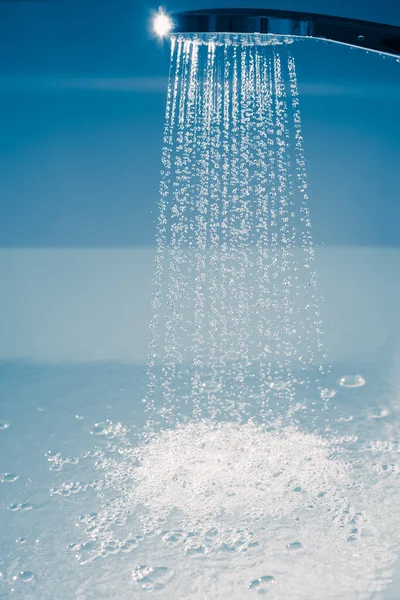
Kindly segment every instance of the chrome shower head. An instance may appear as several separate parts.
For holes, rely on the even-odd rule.
[[[171,14],[171,33],[175,34],[184,33],[226,33],[269,34],[281,36],[314,38],[327,40],[393,56],[400,56],[400,27],[366,21],[309,13],[264,9],[233,9],[224,9],[196,10]]]

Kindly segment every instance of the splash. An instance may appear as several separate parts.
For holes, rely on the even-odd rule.
[[[76,524],[86,539],[69,544],[79,564],[97,575],[98,563],[103,558],[104,572],[96,597],[144,597],[149,591],[161,598],[239,599],[266,596],[304,600],[345,597],[365,600],[378,597],[388,584],[398,544],[391,535],[395,503],[398,509],[398,443],[395,431],[390,442],[384,427],[387,414],[378,409],[367,414],[336,414],[330,403],[333,398],[365,387],[362,375],[346,375],[335,382],[329,381],[316,274],[296,68],[290,45],[268,37],[219,35],[173,37],[163,147],[149,364],[149,388],[145,399],[146,425],[135,435],[122,424],[109,420],[96,423],[91,432],[103,446],[81,456],[79,460],[94,460],[97,477],[92,481],[68,481],[52,490],[53,495],[71,498],[81,494],[97,493],[98,510],[81,515]],[[53,452],[47,456],[52,470],[59,471],[75,462]],[[91,592],[90,581],[81,587],[82,597]]]

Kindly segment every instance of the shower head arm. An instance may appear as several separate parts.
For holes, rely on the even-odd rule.
[[[394,56],[400,56],[400,27],[366,21],[309,13],[263,9],[211,9],[176,13],[172,15],[173,33],[227,33],[268,34],[323,39],[353,46]]]

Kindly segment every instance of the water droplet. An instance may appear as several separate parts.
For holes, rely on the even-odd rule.
[[[7,421],[3,420],[0,420],[0,430],[2,430],[6,429],[10,427],[10,425]]]
[[[366,383],[366,381],[362,375],[358,374],[351,374],[353,375],[348,375],[341,377],[339,381],[339,385],[346,388],[356,388],[364,386]]]
[[[20,580],[26,583],[31,582],[34,580],[34,576],[33,572],[29,571],[22,571],[21,573],[20,571],[19,578]]]
[[[359,41],[361,42],[365,40],[365,36],[363,35],[359,35],[358,37],[358,41]]]

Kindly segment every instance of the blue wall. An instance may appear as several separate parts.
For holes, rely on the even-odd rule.
[[[168,44],[161,45],[150,35],[148,19],[156,5],[128,1],[98,2],[71,0],[67,2],[26,2],[0,3],[0,247],[141,246],[154,244],[161,142],[169,55]],[[400,186],[398,173],[400,121],[398,108],[400,97],[400,63],[356,50],[310,41],[296,44],[305,136],[312,194],[312,208],[315,240],[332,245],[355,244],[399,245],[398,228]],[[395,1],[327,1],[323,3],[325,12],[400,24],[400,9]],[[279,8],[312,11],[321,10],[320,1],[279,1]],[[192,3],[174,1],[167,8],[174,10],[193,8]],[[215,6],[240,5],[234,2],[214,2]],[[198,0],[196,6],[209,7],[207,0]]]

